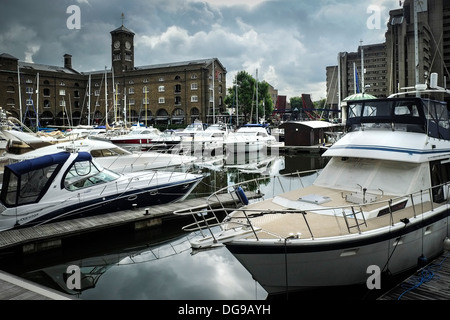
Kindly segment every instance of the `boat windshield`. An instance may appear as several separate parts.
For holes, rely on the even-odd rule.
[[[101,149],[91,150],[91,155],[96,158],[101,157],[119,156],[124,155],[129,155],[133,153],[121,148],[104,148],[106,149]]]
[[[73,191],[84,188],[91,187],[91,186],[104,183],[118,179],[121,176],[118,174],[103,168],[97,164],[90,161],[78,161],[80,162],[75,162],[67,173],[64,178],[64,187],[68,190]]]
[[[422,133],[426,133],[431,137],[450,140],[449,119],[447,107],[446,103],[427,99],[413,98],[402,98],[398,99],[384,99],[364,100],[348,102],[348,112],[347,125],[349,131],[366,130],[390,130]]]

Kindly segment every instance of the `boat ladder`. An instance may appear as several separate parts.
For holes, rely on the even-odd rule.
[[[355,209],[352,205],[351,210],[351,212],[347,212],[343,209],[342,213],[349,233],[351,233],[351,229],[353,228],[357,228],[359,233],[361,233],[361,229],[360,226],[364,225],[367,227],[366,219],[365,219],[362,208],[360,207],[359,206],[359,211],[355,211]],[[358,214],[361,214],[362,218],[362,221],[359,221],[357,217]],[[352,224],[352,220],[353,222],[355,224]]]

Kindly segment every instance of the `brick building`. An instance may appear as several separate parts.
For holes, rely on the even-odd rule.
[[[80,72],[72,68],[72,56],[68,54],[64,55],[64,66],[52,66],[23,62],[7,53],[0,54],[0,107],[32,127],[43,127],[51,125],[69,125],[106,124],[105,119],[111,124],[116,121],[132,123],[139,121],[148,125],[157,123],[162,124],[178,123],[187,125],[197,119],[209,123],[226,117],[224,99],[226,95],[226,69],[217,58],[135,67],[134,62],[134,33],[122,25],[111,33],[111,69],[91,72]]]

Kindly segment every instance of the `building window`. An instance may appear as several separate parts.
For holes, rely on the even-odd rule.
[[[60,89],[59,91],[59,95],[61,96],[65,96],[65,90],[64,89]]]
[[[61,107],[65,107],[66,105],[66,104],[65,100],[60,100],[59,105]]]
[[[29,87],[26,87],[26,94],[33,94],[33,88]]]
[[[50,101],[48,100],[44,100],[44,108],[50,108]]]
[[[149,90],[147,86],[144,86],[143,89],[143,93],[149,93]]]
[[[43,90],[43,95],[46,97],[50,97],[50,89],[46,88]]]
[[[142,105],[149,105],[149,98],[144,98],[142,103],[144,104]]]
[[[162,77],[160,77],[159,80],[159,82],[164,82],[164,78]]]
[[[116,61],[120,61],[121,59],[121,55],[119,54],[114,54],[113,56],[113,60]]]
[[[149,79],[147,78],[143,80],[143,83],[149,83]]]
[[[74,96],[75,98],[79,98],[80,96],[80,95],[79,91],[75,90],[77,91],[74,91]]]
[[[33,100],[31,99],[27,99],[26,102],[27,107],[28,106],[32,106],[33,104]]]
[[[158,100],[159,105],[160,104],[164,104],[165,102],[165,98],[164,97],[160,97]]]
[[[65,86],[65,85],[64,81],[61,81],[60,84],[60,86]]]
[[[128,91],[129,94],[134,94],[135,92],[134,91],[134,87],[130,87]]]
[[[165,86],[159,86],[158,88],[158,92],[165,92]]]
[[[181,86],[182,85],[179,84],[175,85],[175,93],[181,93]]]
[[[14,93],[15,92],[15,88],[12,86],[8,86],[7,88],[7,92],[10,93]]]
[[[175,97],[175,105],[181,105],[181,97],[177,97],[179,96]]]
[[[198,88],[198,83],[192,83],[191,86],[191,90],[197,90]]]
[[[191,102],[198,102],[198,96],[197,95],[193,95],[192,97],[191,95]]]
[[[135,105],[135,99],[129,99],[128,101],[129,105]]]
[[[7,100],[7,105],[14,106],[15,104],[15,100],[11,98],[10,98],[8,99]]]
[[[100,95],[100,91],[99,90],[95,90],[94,94],[95,96],[99,96]]]
[[[30,79],[27,79],[26,82],[27,84],[31,84],[34,82]]]
[[[191,77],[191,79],[197,79],[198,78],[197,74],[192,74]]]
[[[127,61],[132,61],[132,56],[130,54],[126,54],[125,59]]]

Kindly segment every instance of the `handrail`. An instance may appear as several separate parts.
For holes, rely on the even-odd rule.
[[[238,226],[251,228],[253,234],[258,239],[257,233],[262,231],[257,231],[252,223],[251,216],[253,212],[259,215],[283,213],[301,214],[308,230],[313,241],[316,237],[308,221],[307,213],[305,210],[291,209],[282,210],[264,209],[252,209],[247,207],[243,207],[234,191],[238,187],[244,187],[251,183],[259,189],[261,179],[267,179],[267,177],[262,177],[258,179],[253,179],[225,187],[211,194],[207,199],[206,204],[197,207],[175,211],[174,214],[179,215],[192,215],[195,220],[195,216],[201,215],[204,221],[203,225],[197,221],[182,228],[184,231],[194,231],[208,229],[215,240],[215,236],[210,228],[219,226],[223,229],[226,224],[230,225],[233,223]],[[418,214],[425,213],[424,203],[430,203],[432,212],[438,207],[450,203],[450,182],[449,182],[405,195],[398,196],[369,203],[353,204],[349,204],[333,207],[322,207],[314,208],[313,211],[319,213],[324,210],[333,211],[339,210],[355,212],[354,216],[356,225],[361,234],[359,225],[366,224],[366,218],[364,210],[369,206],[376,205],[380,206],[379,213],[381,209],[385,207],[389,216],[389,225],[394,227],[395,223],[394,215],[399,211],[406,208],[412,208],[411,218],[417,218]],[[436,206],[433,197],[433,188],[447,188],[446,201]],[[228,206],[221,200],[220,195],[225,193],[230,194],[236,206],[232,208]],[[297,175],[301,179],[301,174],[305,174],[317,172],[317,170],[309,170],[311,171],[297,172],[276,177],[280,178],[284,176],[293,176]],[[218,212],[225,213],[225,217],[221,222],[216,213]],[[244,214],[234,217],[229,215],[233,212],[241,212]],[[356,212],[362,215],[362,222],[357,222]],[[401,206],[405,201],[410,201],[409,205]],[[210,212],[213,216],[210,218],[205,218]],[[341,215],[346,219],[346,214]],[[419,204],[421,209],[417,211]],[[241,222],[244,219],[246,223]],[[277,180],[281,183],[281,179]],[[216,204],[216,208],[212,207]],[[350,227],[348,231],[350,234]]]

